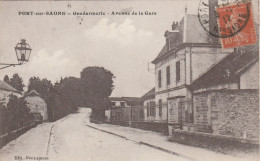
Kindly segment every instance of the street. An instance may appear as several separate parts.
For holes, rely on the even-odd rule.
[[[21,160],[32,160],[25,158],[42,157],[41,160],[60,161],[67,161],[71,160],[80,161],[131,161],[147,160],[151,161],[166,160],[173,160],[177,161],[188,160],[183,158],[149,147],[116,136],[96,130],[85,125],[85,121],[87,117],[88,109],[75,114],[71,114],[64,118],[53,123],[44,123],[32,129],[7,145],[0,150],[0,160],[3,161]]]
[[[48,122],[41,124],[36,127],[31,129],[24,134],[9,143],[0,150],[0,161],[29,160],[69,161],[73,160],[78,161],[147,161],[168,161],[172,160],[176,161],[199,160],[204,160],[219,161],[232,160],[237,161],[254,160],[258,160],[258,154],[251,154],[234,152],[234,154],[223,154],[211,151],[206,149],[179,144],[167,141],[168,137],[155,132],[148,131],[127,127],[105,124],[95,124],[89,122],[90,109],[82,108],[77,113],[69,115],[55,122]]]

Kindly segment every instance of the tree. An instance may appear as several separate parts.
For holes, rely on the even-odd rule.
[[[7,116],[8,120],[6,120],[8,124],[7,126],[9,126],[8,129],[10,130],[14,130],[20,127],[23,127],[26,120],[30,115],[29,113],[29,109],[26,104],[24,97],[19,98],[16,96],[11,94],[10,97],[10,98],[7,104],[7,108],[9,112],[8,112]]]
[[[99,122],[103,122],[105,118],[105,111],[107,108],[109,104],[108,98],[111,94],[114,88],[113,82],[114,74],[107,70],[102,67],[87,67],[82,70],[81,75],[80,81],[81,81],[82,90],[81,92],[83,97],[84,97],[83,101],[84,105],[91,108],[92,110],[92,117],[95,121]]]
[[[69,77],[63,78],[58,82],[56,82],[53,86],[50,80],[45,79],[47,78],[41,79],[38,77],[32,77],[29,79],[28,92],[34,90],[40,94],[46,102],[47,104],[48,118],[52,121],[54,121],[60,118],[65,116],[70,113],[75,112],[77,108],[80,104],[80,87],[79,82],[80,84],[79,78]]]
[[[19,91],[23,91],[23,87],[25,87],[25,84],[24,86],[23,81],[21,77],[16,73],[17,74],[14,74],[12,78],[10,80],[9,86],[10,85]]]
[[[10,81],[8,75],[5,75],[3,80],[5,81],[3,82],[7,82],[5,83],[10,84]]]
[[[51,99],[53,104],[55,118],[60,118],[67,115],[68,114],[76,111],[77,109],[81,104],[81,98],[80,87],[81,89],[79,82],[80,84],[79,78],[71,77],[66,77],[64,78],[65,79],[61,78],[60,82],[56,82],[53,89],[50,91],[50,95],[53,95]]]
[[[41,95],[42,98],[46,101],[47,105],[48,118],[53,121],[55,120],[54,117],[54,108],[53,100],[55,96],[52,91],[53,91],[53,85],[50,80],[45,79],[47,78],[41,79],[38,77],[34,76],[29,79],[28,89],[27,93],[32,92],[30,91],[34,90]]]
[[[31,77],[29,80],[28,91],[26,92],[29,92],[33,90],[34,90],[44,97],[47,97],[48,95],[48,93],[51,87],[53,86],[50,80],[45,79],[47,78],[41,79],[38,77]]]

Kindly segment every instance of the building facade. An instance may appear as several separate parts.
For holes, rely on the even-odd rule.
[[[206,132],[223,135],[231,135],[237,137],[256,139],[259,137],[259,67],[259,59],[258,55],[259,51],[258,46],[254,45],[242,48],[242,50],[230,55],[223,60],[201,76],[191,84],[191,88],[193,91],[194,124],[195,131]]]
[[[222,49],[221,44],[206,31],[203,28],[199,22],[197,15],[193,15],[185,14],[181,21],[173,23],[171,31],[166,31],[164,35],[165,39],[165,44],[159,54],[152,62],[155,66],[155,87],[141,97],[142,102],[142,106],[135,106],[131,105],[127,108],[127,103],[122,103],[125,99],[114,100],[111,107],[111,121],[128,122],[121,125],[130,125],[134,127],[162,132],[168,131],[171,136],[176,131],[201,135],[201,133],[214,134],[214,136],[221,135],[226,135],[246,139],[259,139],[259,48],[258,44],[236,48]]]
[[[29,107],[30,113],[32,113],[36,118],[35,119],[43,121],[47,121],[48,120],[47,105],[43,98],[40,97],[39,93],[37,93],[37,92],[33,90],[34,91],[32,91],[25,95],[25,99],[27,103],[28,109]],[[41,117],[42,118],[38,118],[39,114]]]
[[[197,19],[197,15],[190,15],[186,14],[180,23],[174,21],[171,31],[166,31],[164,36],[166,40],[164,46],[156,58],[151,62],[155,64],[155,85],[154,100],[148,100],[155,102],[156,111],[154,122],[167,122],[169,132],[170,136],[175,129],[180,129],[186,131],[202,132],[211,133],[222,135],[229,135],[237,137],[256,138],[260,135],[257,129],[259,129],[259,101],[258,97],[259,83],[258,74],[259,70],[258,59],[259,45],[253,45],[245,47],[225,49],[222,49],[220,44],[211,40],[210,36],[201,26]],[[144,104],[146,109],[149,105]]]
[[[152,61],[155,65],[155,96],[156,112],[155,120],[162,121],[166,121],[173,126],[182,126],[182,128],[188,130],[193,128],[192,92],[189,88],[189,85],[212,66],[217,63],[231,53],[234,52],[234,49],[229,49],[223,50],[219,44],[209,42],[209,34],[205,31],[197,20],[197,15],[192,15],[186,14],[180,23],[174,22],[171,31],[166,31],[164,37],[165,35],[166,42],[163,48],[156,58]]]
[[[109,110],[106,110],[105,113],[106,117],[106,121],[117,124],[127,125],[132,121],[130,120],[138,119],[139,117],[143,119],[143,114],[140,115],[140,117],[138,112],[139,112],[143,113],[143,109],[139,107],[141,104],[141,99],[136,97],[111,97],[109,98],[110,104]],[[138,111],[137,113],[135,112]],[[134,113],[136,114],[133,114]]]

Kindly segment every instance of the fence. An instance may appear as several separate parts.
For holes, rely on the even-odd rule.
[[[120,107],[114,108],[111,110],[110,117],[110,123],[125,126],[129,126],[142,129],[155,131],[164,133],[168,133],[167,118],[167,117],[163,119],[159,120],[152,119],[148,119],[146,110],[147,112],[148,110],[149,112],[149,118],[155,118],[156,112],[156,108],[159,108],[159,105],[158,107],[154,106],[155,107],[149,107],[149,109],[147,110],[147,107],[141,106],[135,106],[131,107]],[[160,114],[162,114],[162,111],[159,110]],[[153,112],[151,113],[150,112],[151,110]]]

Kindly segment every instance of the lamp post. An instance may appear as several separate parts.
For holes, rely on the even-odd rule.
[[[1,69],[3,69],[11,66],[20,65],[24,64],[29,61],[30,56],[31,52],[32,49],[30,48],[29,44],[27,44],[25,39],[22,39],[21,42],[16,45],[15,50],[17,58],[18,63],[16,64],[0,63],[1,66],[5,66],[0,68]]]

